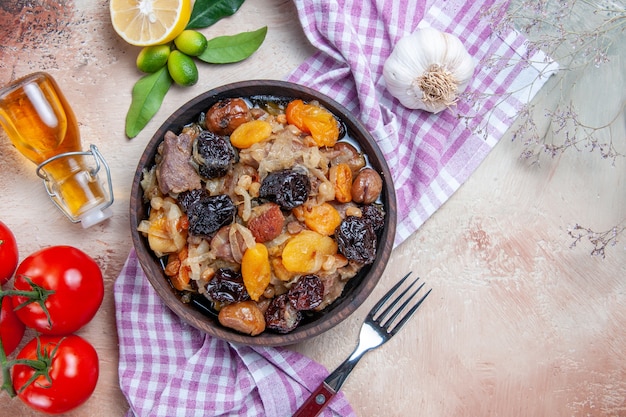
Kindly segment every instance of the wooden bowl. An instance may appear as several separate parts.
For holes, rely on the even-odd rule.
[[[360,121],[348,112],[346,108],[328,97],[307,87],[288,82],[269,80],[253,80],[225,85],[206,92],[188,102],[170,116],[152,137],[139,161],[133,180],[130,201],[130,225],[133,243],[140,263],[149,281],[165,304],[184,321],[202,331],[226,341],[251,345],[274,346],[298,343],[318,335],[330,329],[345,319],[359,307],[377,284],[385,268],[391,253],[396,229],[396,200],[390,171],[378,146]],[[213,103],[225,98],[257,96],[256,95],[319,101],[328,109],[343,120],[350,136],[356,140],[367,155],[369,164],[381,174],[383,181],[383,191],[381,198],[386,212],[384,230],[378,241],[377,258],[372,264],[366,266],[347,284],[341,297],[324,310],[323,314],[311,321],[301,325],[290,333],[280,334],[267,331],[257,336],[248,336],[226,328],[219,324],[216,316],[199,298],[191,303],[183,303],[178,293],[170,284],[163,271],[162,263],[149,248],[147,239],[136,230],[140,222],[148,217],[149,206],[144,200],[140,184],[143,169],[154,165],[158,147],[168,129],[178,134],[185,125],[197,121],[199,114],[206,111]]]

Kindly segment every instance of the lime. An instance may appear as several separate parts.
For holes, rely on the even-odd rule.
[[[187,55],[192,56],[198,56],[203,53],[207,46],[207,40],[205,36],[201,33],[195,30],[188,29],[180,33],[174,40],[175,45],[179,50]]]
[[[156,45],[154,46],[149,46],[142,48],[137,57],[136,64],[138,69],[143,72],[150,73],[156,72],[166,64],[170,53],[170,45]]]
[[[195,84],[198,80],[198,71],[195,63],[191,57],[177,50],[173,50],[170,54],[167,64],[169,73],[172,78],[178,85],[185,86],[190,86]]]

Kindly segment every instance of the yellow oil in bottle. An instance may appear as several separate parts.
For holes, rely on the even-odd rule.
[[[33,162],[38,165],[51,158],[64,153],[81,151],[80,135],[74,113],[53,79],[45,73],[35,73],[20,80],[0,91],[0,121],[10,140],[20,153]],[[95,177],[91,175],[89,166],[84,155],[71,155],[60,157],[45,164],[42,169],[47,181],[48,188],[52,190],[70,218],[79,219],[87,212],[106,203],[107,195]]]

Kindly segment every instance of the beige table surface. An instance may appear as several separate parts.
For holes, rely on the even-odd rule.
[[[626,239],[607,249],[606,258],[589,256],[591,247],[583,243],[572,249],[566,229],[577,222],[604,231],[626,218],[625,158],[618,158],[614,165],[589,152],[571,152],[533,167],[518,159],[523,146],[506,135],[462,188],[395,252],[378,290],[352,318],[306,344],[293,347],[332,369],[352,351],[363,316],[386,287],[410,270],[425,278],[434,291],[419,313],[387,346],[366,355],[342,388],[359,416],[619,416],[626,416]],[[48,245],[71,244],[92,255],[102,268],[106,283],[105,301],[94,320],[79,333],[94,344],[101,358],[101,374],[95,393],[86,404],[68,416],[122,416],[129,408],[118,386],[118,355],[112,286],[131,247],[128,213],[131,180],[137,161],[154,130],[178,107],[204,90],[229,82],[257,78],[281,79],[314,51],[303,35],[291,0],[248,0],[235,16],[204,31],[210,37],[269,27],[266,41],[253,58],[232,66],[201,66],[199,84],[189,89],[175,88],[169,93],[159,113],[139,136],[129,142],[122,133],[132,86],[139,76],[134,64],[138,49],[122,42],[111,29],[107,0],[0,2],[0,84],[37,70],[49,71],[57,80],[78,116],[84,144],[96,143],[111,167],[115,191],[114,218],[87,231],[66,221],[47,198],[33,167],[0,135],[0,217],[17,235],[21,257]],[[39,415],[2,392],[0,415],[13,417]]]

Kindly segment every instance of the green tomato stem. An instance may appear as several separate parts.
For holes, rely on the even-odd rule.
[[[10,397],[14,397],[16,393],[13,387],[10,369],[16,364],[20,364],[32,367],[36,371],[32,378],[33,380],[40,375],[45,375],[49,381],[48,371],[51,361],[52,355],[47,354],[43,355],[39,355],[39,340],[38,343],[38,359],[34,360],[17,360],[9,361],[4,348],[1,337],[0,338],[0,365],[2,369],[2,383],[0,390],[6,391]],[[5,296],[15,296],[26,297],[27,301],[14,308],[17,310],[31,303],[38,303],[47,316],[49,326],[52,325],[50,315],[45,303],[48,297],[56,292],[53,290],[48,290],[32,282],[28,277],[24,277],[33,290],[0,290],[0,306]]]
[[[49,327],[52,326],[51,318],[48,310],[45,304],[49,296],[55,293],[55,291],[46,289],[32,282],[28,277],[24,276],[24,278],[31,287],[31,290],[0,290],[0,299],[5,296],[18,296],[27,298],[28,299],[14,309],[18,310],[33,302],[38,304],[46,315]]]
[[[3,383],[0,389],[1,390],[7,391],[10,397],[14,397],[16,394],[13,388],[12,383],[10,372],[11,365],[7,359],[7,356],[2,342],[2,338],[0,336],[0,364],[2,368],[2,379]],[[4,297],[3,291],[0,290],[0,306]]]

